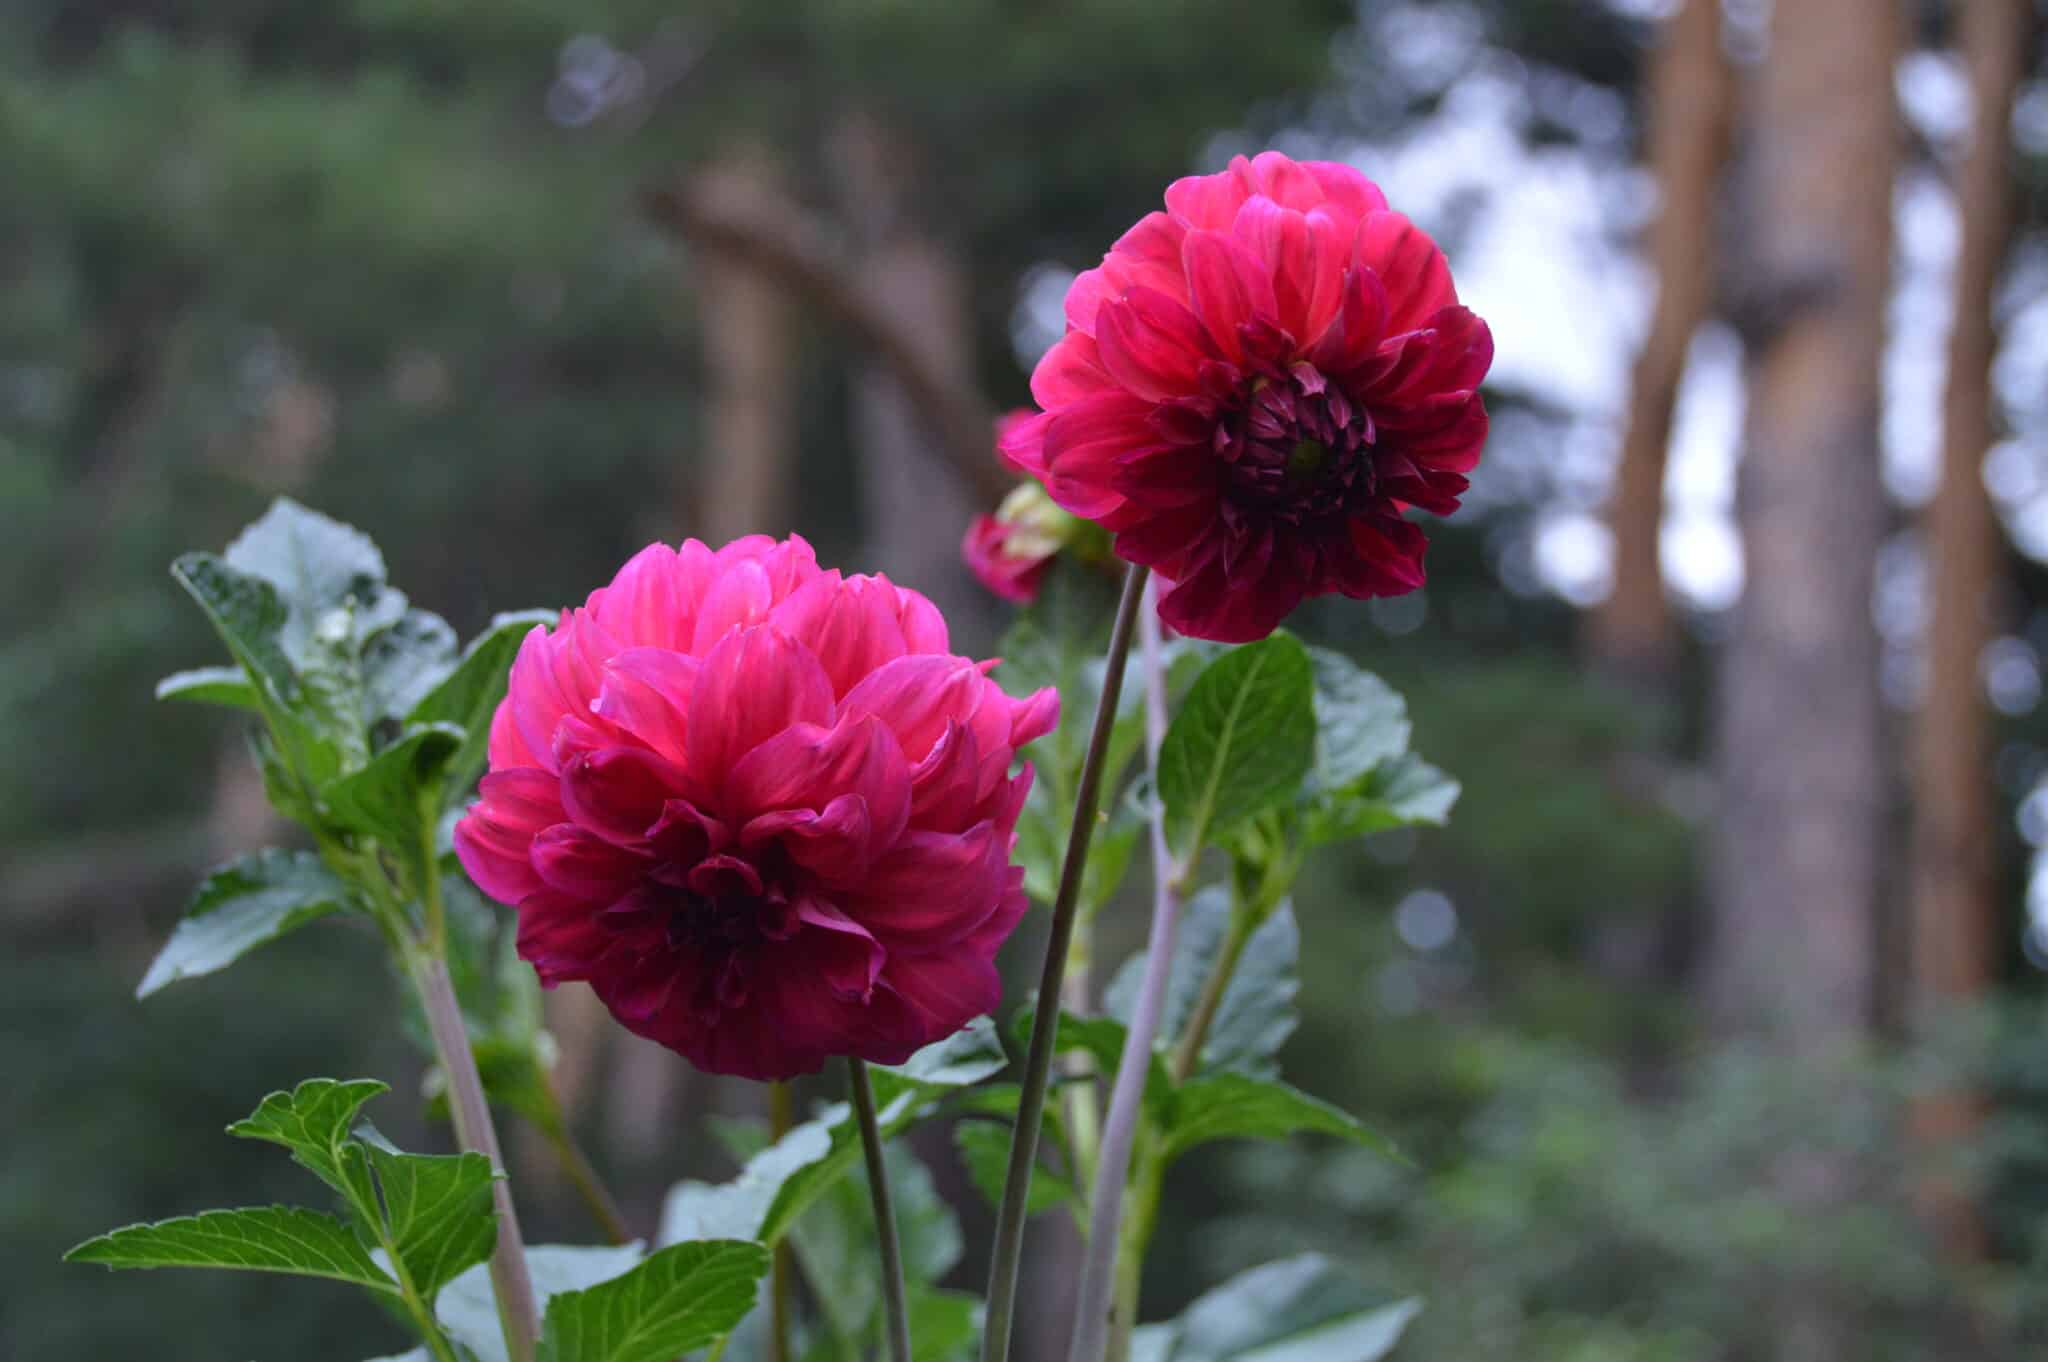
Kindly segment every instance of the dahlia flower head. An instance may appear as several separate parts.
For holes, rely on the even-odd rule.
[[[946,624],[930,601],[885,579],[821,570],[808,543],[751,536],[714,551],[698,541],[648,547],[550,633],[537,627],[523,642],[489,733],[489,772],[454,837],[459,859],[484,892],[518,910],[517,948],[547,986],[585,980],[622,1024],[712,1072],[772,1080],[815,1070],[832,1055],[895,1064],[995,1007],[1000,993],[993,957],[1026,908],[1021,871],[1009,863],[1016,819],[1032,780],[1029,766],[1011,775],[1015,750],[1053,727],[1059,702],[1051,689],[1013,700],[987,675],[991,667],[950,653]]]
[[[1265,637],[1303,598],[1335,592],[1357,598],[1403,594],[1424,583],[1425,534],[1403,514],[1411,507],[1442,515],[1455,510],[1484,444],[1488,420],[1477,389],[1493,358],[1488,327],[1458,301],[1444,254],[1360,173],[1339,163],[1299,162],[1270,151],[1214,175],[1183,178],[1068,291],[1065,334],[1035,367],[1031,390],[1042,412],[1005,430],[1002,453],[1040,479],[1060,506],[1111,531],[1118,556],[1156,570],[1171,586],[1160,598],[1161,619],[1186,635],[1234,643]]]

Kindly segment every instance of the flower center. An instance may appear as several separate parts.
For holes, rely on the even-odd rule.
[[[1240,506],[1294,522],[1342,514],[1375,493],[1373,447],[1377,432],[1370,416],[1307,364],[1298,364],[1286,379],[1256,384],[1238,416],[1218,428],[1219,451],[1228,462],[1231,499]]]

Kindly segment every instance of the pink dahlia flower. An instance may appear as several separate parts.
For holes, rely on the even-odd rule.
[[[1008,600],[1025,604],[1036,598],[1042,579],[1054,558],[1074,541],[1081,530],[1097,533],[1051,501],[1042,486],[1035,481],[1022,483],[1006,497],[995,513],[976,516],[962,542],[963,558],[972,573],[990,591]]]
[[[1190,636],[1234,642],[1264,637],[1305,597],[1335,592],[1359,598],[1407,593],[1424,582],[1425,535],[1403,515],[1410,506],[1442,515],[1455,509],[1483,446],[1488,421],[1477,389],[1492,359],[1491,337],[1483,321],[1459,305],[1443,253],[1354,169],[1266,152],[1216,175],[1182,178],[1165,191],[1166,210],[1143,217],[1066,296],[1067,334],[1039,361],[1031,383],[1042,413],[1005,431],[1004,454],[1040,478],[1059,504],[1113,532],[1118,556],[1153,568],[1172,584],[1160,601],[1161,618]]]
[[[585,980],[623,1024],[714,1072],[771,1080],[814,1070],[835,1054],[894,1064],[995,1006],[1000,988],[992,958],[1026,907],[1010,846],[1032,773],[1010,774],[1015,749],[1052,728],[1059,703],[1051,689],[1014,701],[986,676],[991,666],[951,654],[945,623],[931,602],[884,579],[820,570],[807,543],[755,536],[715,552],[698,542],[646,548],[550,634],[538,628],[524,641],[493,723],[481,797],[454,832],[460,860],[486,893],[518,909],[518,949],[546,985]]]

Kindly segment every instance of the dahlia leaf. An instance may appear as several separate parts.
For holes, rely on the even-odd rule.
[[[759,1281],[769,1268],[769,1252],[760,1244],[742,1241],[718,1240],[677,1244],[652,1255],[622,1275],[587,1288],[555,1295],[548,1303],[537,1355],[538,1362],[663,1362],[689,1350],[710,1344],[736,1326],[753,1306]]]
[[[436,613],[414,608],[367,640],[362,650],[366,716],[373,722],[386,719],[406,720],[423,698],[444,682],[457,665],[458,643],[454,629]]]
[[[430,1304],[439,1289],[465,1269],[488,1258],[496,1240],[496,1220],[492,1200],[493,1171],[482,1154],[436,1155],[405,1154],[366,1142],[367,1157],[374,1172],[390,1239],[413,1287]]]
[[[1279,1081],[1226,1071],[1192,1079],[1175,1090],[1165,1128],[1165,1153],[1169,1160],[1199,1145],[1228,1138],[1280,1138],[1302,1132],[1326,1134],[1343,1138],[1401,1162],[1405,1160],[1393,1143],[1338,1108]]]
[[[910,1288],[909,1327],[912,1357],[928,1362],[954,1362],[971,1354],[971,1346],[979,1336],[982,1326],[983,1305],[978,1296],[963,1292],[926,1287],[920,1283]]]
[[[437,1320],[447,1334],[479,1362],[509,1362],[487,1263],[462,1271],[442,1288],[433,1306]],[[528,1245],[526,1259],[538,1306],[544,1311],[553,1295],[592,1287],[628,1272],[645,1257],[640,1242],[617,1246]]]
[[[299,1083],[292,1091],[271,1093],[248,1118],[228,1126],[228,1134],[275,1143],[291,1151],[293,1159],[343,1196],[365,1223],[374,1223],[380,1213],[361,1145],[349,1136],[362,1107],[373,1098],[389,1090],[387,1084],[369,1079],[350,1080],[310,1079]]]
[[[1009,1063],[1001,1038],[991,1017],[977,1017],[957,1032],[916,1052],[905,1063],[895,1066],[870,1066],[879,1101],[887,1105],[899,1092],[911,1089],[949,1089],[970,1086],[1001,1071]]]
[[[507,691],[510,667],[524,638],[534,626],[551,627],[555,619],[553,612],[529,611],[496,616],[486,630],[471,641],[454,667],[420,698],[405,718],[410,725],[449,723],[464,729],[466,736],[461,746],[449,760],[445,780],[451,793],[466,790],[475,780],[484,763],[492,716]]]
[[[79,1245],[65,1255],[65,1261],[97,1263],[119,1270],[173,1267],[238,1269],[330,1278],[396,1296],[396,1283],[377,1266],[351,1228],[336,1216],[298,1208],[276,1206],[213,1211],[119,1229]]]
[[[241,667],[206,667],[177,672],[163,678],[156,686],[155,697],[159,700],[176,700],[209,704],[260,712],[261,702],[257,690]]]
[[[420,871],[433,859],[430,841],[439,809],[441,772],[463,743],[465,733],[454,725],[438,723],[408,730],[359,769],[324,785],[320,796],[338,825],[377,839],[386,849],[413,862]]]
[[[1376,768],[1350,788],[1322,795],[1303,812],[1300,835],[1304,849],[1393,829],[1421,825],[1442,826],[1461,792],[1460,782],[1411,754]]]
[[[1290,904],[1284,899],[1245,941],[1206,1034],[1198,1072],[1228,1068],[1263,1078],[1275,1072],[1274,1056],[1299,1023],[1294,1001],[1298,991],[1299,932]],[[1170,1049],[1185,1028],[1231,931],[1231,897],[1225,886],[1209,886],[1198,892],[1184,907],[1159,1028],[1160,1046]],[[1126,1021],[1136,998],[1146,958],[1142,951],[1121,965],[1105,991],[1104,1004],[1111,1014]]]
[[[350,603],[363,639],[404,612],[404,598],[388,590],[385,561],[373,542],[364,533],[287,498],[279,498],[226,548],[223,560],[236,571],[265,580],[275,588],[288,614],[279,637],[284,654],[301,666],[311,656],[315,631],[331,610]]]
[[[1313,647],[1309,651],[1314,673],[1314,707],[1317,727],[1314,759],[1309,785],[1311,791],[1335,791],[1348,787],[1379,766],[1399,757],[1408,751],[1411,730],[1404,699],[1380,678],[1360,668],[1341,652]]]
[[[312,853],[271,849],[255,852],[213,872],[200,886],[166,944],[152,962],[136,991],[137,998],[148,996],[176,980],[203,976],[227,967],[243,955],[318,918],[353,905],[352,891]]]
[[[877,1317],[882,1305],[875,1221],[863,1170],[850,1170],[791,1226],[789,1238],[804,1276],[832,1327],[844,1337],[859,1338]],[[938,1281],[958,1263],[964,1246],[958,1219],[938,1193],[927,1168],[903,1146],[891,1146],[887,1157],[904,1271],[909,1281]]]
[[[1062,1010],[1057,1024],[1053,1048],[1056,1055],[1086,1053],[1094,1059],[1098,1072],[1104,1076],[1116,1074],[1128,1032],[1123,1021],[1112,1017],[1082,1017]],[[1164,1115],[1171,1100],[1172,1082],[1160,1057],[1155,1052],[1148,1072],[1144,1096],[1146,1112],[1157,1120]],[[1020,1046],[1026,1043],[1035,1021],[1036,1006],[1026,1006],[1012,1021],[1013,1036]]]
[[[961,1121],[954,1129],[954,1145],[972,1182],[992,1206],[1000,1204],[1006,1180],[1013,1126],[987,1121]],[[1081,1211],[1086,1207],[1075,1185],[1062,1173],[1047,1167],[1042,1158],[1034,1171],[1026,1202],[1027,1213],[1036,1214],[1065,1204]]]
[[[861,1157],[858,1131],[849,1105],[836,1102],[747,1160],[739,1175],[723,1185],[686,1180],[672,1187],[664,1205],[659,1239],[665,1243],[724,1238],[751,1239],[773,1245],[803,1213],[857,1165]],[[1008,1062],[992,1021],[979,1019],[958,1033],[918,1052],[902,1066],[873,1067],[883,1137],[899,1134],[949,1094],[998,1072]]]
[[[1319,1254],[1310,1253],[1249,1269],[1196,1299],[1175,1321],[1138,1330],[1130,1351],[1134,1362],[1297,1362],[1377,1362],[1391,1351],[1421,1305],[1416,1299],[1389,1300],[1367,1288]]]
[[[1297,792],[1312,765],[1316,732],[1313,671],[1307,652],[1291,636],[1279,634],[1224,653],[1198,675],[1168,730],[1160,751],[1156,785],[1165,806],[1170,843],[1182,858],[1191,858],[1211,838]]]
[[[200,607],[247,676],[276,743],[281,767],[276,773],[266,770],[266,786],[275,787],[278,807],[299,817],[308,811],[296,788],[307,781],[317,784],[341,770],[341,756],[332,743],[308,727],[297,711],[304,692],[298,674],[279,643],[289,612],[272,583],[238,570],[212,554],[190,553],[174,561],[172,575]]]

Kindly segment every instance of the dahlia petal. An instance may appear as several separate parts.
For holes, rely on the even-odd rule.
[[[487,774],[480,783],[481,798],[455,827],[454,846],[463,867],[486,895],[501,903],[515,904],[541,886],[530,862],[530,843],[544,829],[564,820],[556,779],[545,772],[535,768],[519,768]]]
[[[554,756],[554,732],[564,717],[582,708],[581,702],[562,692],[552,657],[554,640],[546,629],[538,625],[524,638],[512,665],[505,704],[509,706],[521,743],[537,764],[552,770],[559,768]],[[569,627],[566,611],[562,628]]]
[[[1110,388],[1112,380],[1102,361],[1095,336],[1076,330],[1070,332],[1045,353],[1032,372],[1030,386],[1033,398],[1042,408],[1051,409]]]
[[[489,730],[487,757],[490,768],[494,770],[523,767],[540,767],[542,762],[527,746],[518,729],[514,707],[508,700],[501,700],[493,714]]]
[[[1432,239],[1400,213],[1382,211],[1367,215],[1360,223],[1355,248],[1355,262],[1373,270],[1383,283],[1389,303],[1388,330],[1395,334],[1424,326],[1433,314],[1458,302],[1446,259]]]
[[[929,830],[946,823],[958,828],[972,822],[961,818],[962,813],[973,809],[979,793],[980,752],[972,728],[958,719],[948,719],[944,735],[911,771],[910,824]]]
[[[592,593],[586,608],[615,638],[666,649],[686,648],[695,605],[677,550],[658,543],[649,545],[626,563],[608,586]]]
[[[816,932],[806,934],[804,946],[818,953],[813,960],[828,986],[840,999],[866,1001],[882,971],[887,953],[868,930],[825,899],[809,894],[796,902],[797,919]]]
[[[1279,206],[1299,213],[1320,204],[1325,196],[1319,183],[1304,167],[1283,153],[1267,150],[1253,157],[1250,163],[1255,188],[1254,197],[1265,197]]]
[[[876,840],[884,846],[893,841],[904,825],[910,798],[910,763],[886,719],[866,712],[858,689],[847,697],[838,723],[830,729],[811,724],[794,725],[757,745],[734,762],[724,787],[724,801],[737,819],[750,819],[779,810],[804,809],[817,814],[841,794],[858,794],[867,806]],[[923,662],[922,658],[904,658],[890,667]]]
[[[606,747],[578,753],[563,763],[560,781],[562,803],[574,822],[615,845],[644,851],[655,824],[661,819],[670,799],[689,794],[687,775],[681,767],[648,750],[628,747]]]
[[[926,596],[910,588],[896,587],[898,598],[898,623],[908,650],[914,652],[945,653],[951,651],[948,626],[937,606]],[[887,582],[887,578],[878,574],[877,581]]]
[[[840,703],[841,723],[869,714],[879,719],[896,736],[902,755],[912,763],[920,762],[943,736],[949,720],[969,720],[980,702],[983,680],[976,668],[965,660],[951,656],[911,655],[885,664],[855,687]]]
[[[1052,413],[1046,428],[1044,449],[1048,468],[1047,491],[1061,507],[1085,518],[1097,519],[1122,507],[1123,499],[1113,489],[1115,460],[1132,450],[1156,442],[1147,425],[1151,404],[1121,392],[1092,397]]]
[[[974,1018],[994,1011],[1001,1000],[1001,980],[991,958],[949,950],[917,955],[890,954],[881,985],[920,1014],[925,1033],[942,1036],[959,1029]]]
[[[1351,375],[1376,355],[1386,328],[1388,303],[1384,283],[1371,269],[1354,267],[1346,271],[1340,288],[1340,308],[1309,353],[1310,362],[1323,373]]]
[[[711,585],[701,606],[692,634],[691,651],[702,655],[735,630],[755,624],[765,616],[775,601],[769,570],[759,556],[737,556],[722,572]],[[722,551],[721,556],[749,541],[742,540]]]
[[[1272,281],[1275,297],[1275,318],[1279,326],[1296,336],[1313,337],[1320,329],[1310,329],[1317,286],[1318,243],[1303,212],[1283,206],[1263,194],[1250,197],[1240,209],[1231,228],[1232,238],[1260,261]]]
[[[1243,156],[1234,158],[1229,169],[1217,174],[1185,177],[1170,184],[1164,194],[1168,211],[1177,222],[1190,229],[1218,229],[1228,227],[1242,203],[1257,187],[1252,178],[1250,164]]]
[[[1012,704],[1008,744],[1013,749],[1019,749],[1031,742],[1050,733],[1057,727],[1061,710],[1061,701],[1057,689],[1047,686]]]
[[[624,732],[636,738],[673,762],[686,759],[687,709],[699,666],[697,659],[664,646],[627,648],[606,663],[607,676],[593,710]]]
[[[526,896],[519,906],[516,947],[519,957],[534,966],[543,986],[553,987],[563,982],[592,978],[617,940],[604,929],[586,901],[547,888]]]
[[[629,852],[575,823],[564,823],[543,831],[532,842],[531,858],[536,873],[547,887],[595,905],[613,902],[638,885],[651,863],[644,857]]]
[[[838,583],[820,577],[795,592],[770,612],[770,623],[810,650],[831,680],[834,696],[840,695],[881,663],[904,654],[907,645],[899,622],[900,600],[897,590],[885,580],[858,576]]]
[[[688,799],[672,798],[664,802],[660,816],[647,832],[649,850],[659,861],[673,865],[691,865],[723,848],[731,839],[730,831],[724,822],[705,813]]]
[[[1224,358],[1241,363],[1245,355],[1239,329],[1259,317],[1272,318],[1277,310],[1273,282],[1263,262],[1224,233],[1215,231],[1191,231],[1183,243],[1183,264],[1188,276],[1192,309]]]
[[[1180,580],[1159,599],[1160,619],[1183,635],[1227,643],[1251,642],[1268,636],[1304,598],[1304,584],[1277,575],[1261,581],[1235,581],[1225,569],[1220,552],[1201,562],[1193,573]]]
[[[1107,375],[1125,390],[1150,402],[1188,395],[1196,390],[1198,364],[1215,353],[1201,323],[1186,306],[1165,294],[1149,288],[1135,288],[1117,300],[1105,302],[1096,317],[1098,358]],[[1092,393],[1073,393],[1066,401],[1083,400]]]
[[[831,885],[857,885],[867,870],[878,847],[867,803],[861,796],[849,794],[833,798],[822,811],[787,809],[760,815],[746,822],[740,833],[741,844],[752,848],[778,842],[793,861]]]
[[[1354,221],[1387,208],[1387,202],[1383,193],[1375,183],[1351,166],[1336,162],[1309,161],[1300,163],[1302,169],[1316,180],[1326,200]]]
[[[1019,556],[1005,551],[1013,538],[1014,527],[991,514],[983,513],[974,518],[962,540],[962,557],[971,572],[982,585],[1001,598],[1023,604],[1035,599],[1042,579],[1055,555]]]
[[[718,784],[736,760],[777,733],[797,723],[828,724],[833,714],[833,687],[822,666],[810,651],[775,628],[757,625],[726,636],[703,658],[690,700],[691,713],[717,717],[717,721],[692,724],[687,735],[688,768],[693,778],[708,786]]]
[[[1020,421],[1006,424],[998,439],[998,453],[1002,458],[1027,474],[1044,480],[1048,475],[1044,449],[1045,430],[1051,416],[1041,411]]]
[[[859,891],[846,894],[841,904],[891,951],[933,949],[962,939],[999,908],[1007,867],[1008,833],[999,834],[994,824],[986,821],[958,834],[910,830],[875,863]]]

